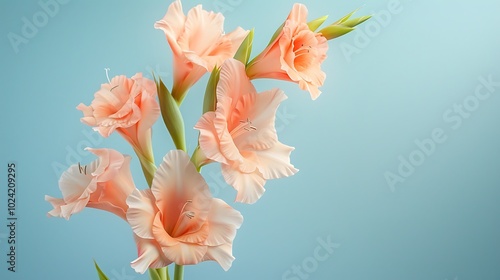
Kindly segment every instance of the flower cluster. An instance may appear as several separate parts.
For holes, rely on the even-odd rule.
[[[252,83],[252,79],[263,78],[278,79],[297,83],[302,90],[307,90],[313,100],[319,97],[326,75],[321,69],[328,49],[328,40],[344,35],[369,17],[350,19],[352,13],[318,31],[328,17],[322,17],[307,23],[307,8],[301,4],[295,4],[287,18],[277,30],[266,48],[250,61],[254,32],[238,28],[231,32],[223,33],[223,14],[206,11],[199,5],[184,14],[180,0],[170,5],[164,17],[153,26],[163,31],[173,54],[173,84],[170,92],[161,79],[149,80],[139,73],[130,78],[118,75],[101,86],[90,105],[81,104],[76,107],[84,114],[81,120],[106,138],[116,131],[131,145],[139,160],[149,188],[138,188],[133,180],[130,168],[131,157],[111,149],[87,149],[98,158],[89,164],[75,164],[62,174],[58,184],[64,198],[45,197],[54,207],[47,215],[66,219],[88,207],[109,211],[128,223],[137,246],[138,258],[130,263],[139,274],[150,270],[152,279],[169,279],[167,267],[175,262],[175,279],[182,279],[182,265],[191,265],[210,260],[219,263],[224,270],[229,270],[234,259],[232,252],[233,241],[243,221],[243,215],[222,200],[213,197],[200,171],[205,164],[219,163],[225,181],[237,191],[235,202],[253,204],[264,194],[266,181],[291,176],[298,171],[290,161],[290,155],[294,148],[280,142],[275,126],[275,118],[278,107],[287,97],[281,89],[274,89],[258,92]],[[198,145],[190,157],[186,148],[183,119],[179,108],[189,90],[206,72],[211,72],[204,98],[203,114],[193,129],[199,130]],[[157,167],[154,157],[152,139],[152,126],[161,115],[177,149],[168,152]],[[97,267],[100,276],[104,273]]]

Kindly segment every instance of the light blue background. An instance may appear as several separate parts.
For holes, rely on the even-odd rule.
[[[246,218],[234,242],[235,261],[228,273],[212,262],[186,268],[185,279],[279,279],[295,265],[310,264],[319,238],[332,240],[340,246],[306,275],[311,279],[380,279],[391,280],[500,279],[500,147],[500,91],[499,87],[456,129],[442,117],[445,112],[473,95],[481,76],[500,81],[499,1],[419,1],[401,0],[398,11],[384,22],[374,18],[357,31],[331,42],[327,60],[322,66],[327,75],[322,95],[314,102],[294,84],[272,81],[257,81],[258,91],[280,86],[290,98],[281,105],[277,122],[281,142],[296,147],[291,160],[301,171],[291,178],[268,181],[266,195],[253,206],[233,204]],[[89,143],[95,147],[110,147],[129,154],[134,152],[116,134],[108,139],[95,138],[96,146],[84,135],[92,130],[79,122],[81,113],[74,108],[81,102],[89,104],[100,84],[106,82],[104,68],[109,67],[112,75],[157,71],[171,84],[171,54],[162,32],[153,28],[153,23],[164,15],[170,1],[73,1],[59,6],[59,11],[15,52],[8,38],[9,31],[20,35],[24,17],[31,19],[43,8],[35,1],[0,1],[1,94],[0,203],[0,279],[97,279],[91,260],[96,260],[112,280],[147,279],[134,273],[128,263],[137,257],[129,226],[111,214],[89,209],[72,217],[70,221],[45,217],[51,206],[44,200],[44,194],[60,197],[54,165],[78,161],[89,162],[95,159],[80,149]],[[239,25],[256,31],[255,51],[260,51],[291,9],[293,1],[199,0],[209,11],[224,2],[227,6],[225,30],[229,32]],[[17,273],[8,273],[6,263],[6,164],[11,161],[17,162],[18,188]],[[433,129],[443,129],[447,138],[392,192],[384,176],[387,171],[398,174],[399,156],[407,158],[418,148],[414,141],[430,137]],[[359,14],[380,14],[388,9],[389,0],[353,1],[303,1],[309,8],[309,20],[329,13],[331,22],[360,6]],[[196,131],[190,130],[200,115],[205,78],[190,93],[183,106],[190,150],[195,146]],[[202,171],[217,196],[230,202],[235,198],[235,190],[220,182],[219,168],[215,164]],[[157,161],[173,147],[160,119],[154,127],[154,142]],[[136,159],[132,169],[139,188],[146,186]],[[198,2],[185,0],[184,11]],[[356,51],[349,55],[345,48]]]

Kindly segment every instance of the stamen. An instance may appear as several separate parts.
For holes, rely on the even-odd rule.
[[[79,161],[78,163],[79,173],[82,174],[87,175],[86,168],[87,170],[87,166],[82,167]]]
[[[254,131],[258,129],[256,127],[252,125],[252,123],[249,118],[246,118],[246,120],[241,120],[239,121],[240,125],[239,125],[233,129],[230,133],[231,134],[233,138],[235,138],[243,134],[245,130],[246,131]]]
[[[178,228],[184,229],[186,225],[187,221],[184,219],[182,218],[186,217],[190,219],[194,218],[195,216],[195,212],[193,211],[184,211],[188,204],[192,203],[194,201],[190,200],[187,200],[182,207],[176,223],[171,233],[174,236],[176,236],[177,232],[180,229]]]
[[[312,46],[311,45],[305,46],[303,45],[305,44],[301,44],[301,47],[294,51],[294,52],[296,56],[297,57],[307,53],[310,53],[310,50],[312,50]]]
[[[192,203],[192,200],[187,200],[183,206],[181,210],[181,213],[184,212],[185,207],[190,203]]]
[[[192,211],[188,211],[184,213],[186,216],[187,217],[190,219],[194,218],[195,217],[195,213]]]
[[[108,83],[112,83],[110,81],[108,72],[110,71],[110,68],[104,68],[105,72],[106,72],[106,76],[108,81]]]

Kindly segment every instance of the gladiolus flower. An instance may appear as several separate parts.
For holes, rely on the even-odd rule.
[[[217,261],[225,271],[229,269],[234,259],[232,255],[232,243],[236,233],[243,220],[242,215],[223,201],[212,197],[208,187],[202,176],[197,172],[188,155],[180,150],[173,150],[166,155],[154,176],[151,189],[140,191],[134,190],[127,200],[128,208],[127,219],[135,234],[139,257],[131,265],[138,273],[143,273],[149,268],[158,268],[166,266],[173,262],[179,265],[190,265],[209,260]]]
[[[126,220],[126,212],[128,207],[126,203],[126,198],[135,188],[130,171],[130,156],[125,156],[115,150],[107,149],[94,149],[86,148],[99,158],[87,165],[75,164],[63,173],[59,181],[59,186],[63,196],[62,200],[45,195],[45,199],[53,205],[54,209],[47,213],[49,216],[62,217],[68,220],[72,214],[78,213],[85,207],[95,208],[108,211]]]
[[[206,112],[194,127],[200,131],[199,144],[202,151],[208,159],[221,163],[223,176],[228,184],[232,185],[238,192],[236,201],[250,204],[256,202],[265,191],[264,186],[266,180],[291,176],[298,171],[290,162],[290,153],[294,149],[279,142],[275,127],[275,117],[277,109],[280,103],[287,98],[283,91],[276,89],[263,92],[258,94],[245,73],[245,68],[242,63],[231,58],[222,65],[219,82],[217,88],[217,103],[216,112]]]
[[[182,101],[187,90],[203,76],[207,72],[211,72],[216,65],[221,65],[227,58],[232,58],[247,35],[249,31],[245,31],[240,27],[225,35],[223,30],[224,16],[220,13],[210,12],[203,10],[201,5],[196,6],[185,15],[182,9],[181,1],[177,0],[170,5],[167,12],[163,18],[155,23],[155,28],[163,30],[167,40],[172,50],[174,63],[173,67],[174,77],[174,82],[172,93],[177,102]]]
[[[321,69],[321,64],[326,58],[326,53],[328,49],[327,39],[320,34],[310,30],[307,24],[307,8],[301,4],[295,4],[283,26],[282,30],[273,42],[247,66],[247,74],[251,79],[262,78],[268,78],[296,82],[302,90],[308,90],[313,100],[317,98],[321,92],[318,87],[323,85],[326,75]]]
[[[131,78],[120,76],[114,77],[109,83],[101,85],[101,89],[95,93],[94,98],[89,107],[83,104],[78,104],[77,109],[82,111],[84,115],[81,121],[86,124],[95,128],[103,137],[107,137],[116,130],[125,140],[131,144],[138,156],[144,169],[151,178],[155,170],[154,159],[151,140],[152,134],[152,127],[160,114],[159,104],[156,100],[156,85],[153,81],[143,77],[140,72]]]

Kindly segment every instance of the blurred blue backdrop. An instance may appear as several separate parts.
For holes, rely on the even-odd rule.
[[[360,6],[359,15],[373,14],[374,18],[350,34],[330,42],[329,56],[323,66],[327,79],[319,99],[314,102],[294,84],[265,80],[255,82],[259,91],[280,87],[290,96],[279,108],[276,124],[281,142],[296,147],[291,160],[301,171],[293,177],[268,182],[266,195],[252,206],[232,203],[236,192],[224,183],[217,165],[204,168],[203,174],[216,196],[225,199],[244,214],[245,220],[234,242],[235,263],[226,273],[214,261],[186,268],[185,279],[345,279],[426,280],[500,279],[500,219],[500,84],[500,37],[498,33],[500,2],[492,0],[467,1],[389,0],[314,1],[302,1],[309,7],[309,20],[329,13],[331,22]],[[1,94],[0,201],[0,279],[97,279],[92,260],[96,260],[112,280],[148,279],[146,275],[136,275],[128,264],[137,257],[129,226],[111,214],[89,208],[67,220],[45,217],[51,206],[43,200],[45,194],[60,197],[57,181],[63,168],[78,161],[89,162],[95,159],[82,149],[87,146],[112,148],[133,155],[131,148],[116,134],[105,140],[79,121],[81,113],[74,108],[81,102],[89,104],[100,84],[106,82],[104,68],[111,68],[110,75],[158,72],[171,85],[171,53],[162,32],[153,28],[154,22],[162,17],[171,1],[61,1],[47,8],[48,1],[0,1]],[[185,0],[184,11],[200,3],[207,9],[224,12],[227,33],[238,26],[248,29],[255,27],[255,53],[263,49],[274,31],[286,17],[293,4],[289,1],[212,0],[200,1]],[[10,161],[17,163],[17,260],[15,273],[7,271],[7,165]],[[191,129],[200,115],[206,76],[190,92],[182,107],[191,151],[195,147],[196,131]],[[154,127],[155,154],[158,160],[173,146],[160,119]],[[132,165],[136,184],[142,189],[146,186],[136,159]]]

